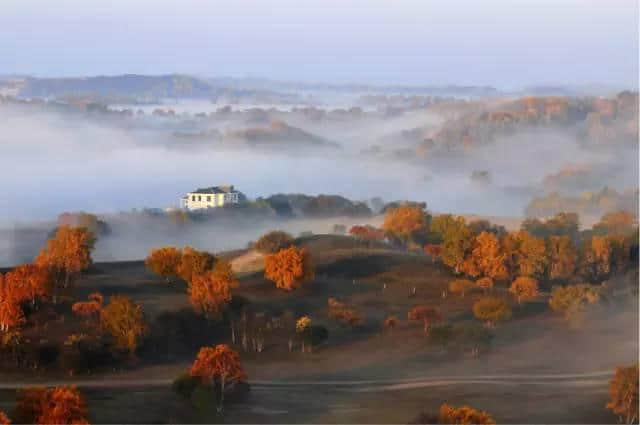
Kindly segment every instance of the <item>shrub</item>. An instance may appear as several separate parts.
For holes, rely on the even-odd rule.
[[[448,404],[443,404],[440,408],[438,416],[438,423],[443,424],[447,424],[468,425],[472,424],[477,425],[495,425],[495,421],[491,415],[484,411],[477,410],[471,407],[467,406],[456,407]]]
[[[186,400],[190,400],[194,391],[200,384],[200,379],[192,376],[188,373],[184,373],[175,379],[172,384],[172,390]]]
[[[489,291],[493,288],[494,284],[494,280],[488,277],[484,277],[479,279],[478,279],[475,284],[478,288],[482,289],[485,293]]]
[[[453,293],[460,293],[464,297],[465,293],[470,292],[475,286],[473,282],[469,280],[465,279],[457,279],[449,282],[449,291]]]
[[[496,297],[484,297],[479,300],[473,305],[472,309],[475,316],[477,318],[484,321],[490,328],[498,322],[506,320],[511,317],[511,309],[508,303],[503,299]]]

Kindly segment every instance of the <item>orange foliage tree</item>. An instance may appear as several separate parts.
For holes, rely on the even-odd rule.
[[[281,250],[277,253],[266,256],[265,261],[265,278],[274,282],[277,287],[289,291],[298,287],[314,278],[314,269],[309,252],[304,248],[300,248],[294,246]]]
[[[101,327],[111,335],[114,339],[117,347],[129,350],[130,355],[134,354],[138,346],[140,338],[145,335],[147,328],[141,306],[135,303],[125,296],[112,296],[108,305],[100,311],[100,319]]]
[[[0,425],[9,425],[11,424],[11,420],[10,419],[5,412],[0,410]]]
[[[201,275],[208,271],[212,270],[216,261],[216,257],[208,252],[196,250],[190,247],[185,247],[182,251],[182,255],[180,263],[177,268],[177,273],[179,277],[189,284],[194,276]]]
[[[509,288],[509,292],[513,294],[516,298],[519,304],[523,301],[529,300],[539,296],[538,282],[536,279],[526,276],[520,276],[515,279]]]
[[[408,320],[413,321],[422,321],[423,323],[425,333],[428,333],[431,326],[436,323],[441,322],[443,318],[440,312],[436,308],[427,306],[415,306],[407,313]]]
[[[14,295],[17,301],[20,302],[30,300],[34,305],[37,297],[46,297],[51,294],[52,286],[52,277],[49,269],[31,264],[23,264],[6,273],[5,279],[7,284],[15,294]]]
[[[153,249],[145,260],[145,266],[155,274],[162,277],[169,283],[171,278],[178,276],[178,268],[182,260],[182,253],[180,249],[170,246],[155,249]]]
[[[213,270],[193,277],[188,289],[191,304],[196,312],[203,314],[207,317],[217,317],[221,314],[232,298],[231,289],[238,286],[238,281],[236,280],[229,263],[220,259],[215,265]]]
[[[471,425],[495,425],[495,421],[491,415],[487,412],[478,410],[468,406],[457,407],[446,404],[442,404],[439,411],[437,423],[442,424]]]
[[[499,240],[493,233],[483,232],[475,237],[470,255],[464,261],[461,267],[461,271],[472,277],[485,276],[494,279],[502,279],[507,277],[507,271],[505,263],[505,254],[502,252]]]
[[[46,391],[44,399],[42,403],[42,410],[36,420],[36,424],[89,424],[87,419],[88,413],[87,404],[84,397],[76,387],[54,387]]]
[[[547,248],[549,259],[549,277],[554,280],[567,280],[572,277],[575,271],[577,263],[577,253],[569,236],[549,236],[547,243]]]
[[[609,390],[610,396],[610,400],[605,407],[621,417],[627,424],[636,423],[639,417],[639,366],[637,364],[629,367],[618,367],[614,377],[611,381]]]
[[[15,419],[17,423],[52,424],[88,424],[87,416],[88,412],[86,401],[81,392],[76,387],[61,387],[45,388],[36,387],[32,388],[28,388],[18,391],[18,397],[15,412]]]
[[[607,277],[611,273],[612,251],[611,238],[595,236],[591,239],[584,242],[582,250],[582,262],[581,266],[583,275],[592,281],[597,282]]]
[[[44,249],[42,249],[36,259],[36,264],[43,267],[49,268],[54,274],[54,278],[57,284],[61,285],[65,288],[83,271],[88,268],[91,263],[91,251],[93,250],[95,239],[92,233],[85,228],[62,226],[58,228],[54,238],[48,240]]]
[[[203,384],[211,385],[217,390],[219,389],[220,400],[219,411],[223,409],[225,392],[232,389],[235,385],[246,381],[247,376],[243,369],[240,359],[239,354],[226,344],[220,344],[213,347],[202,347],[198,353],[196,358],[189,371],[191,376],[200,378]]]
[[[517,261],[519,274],[525,276],[537,277],[542,276],[545,270],[547,261],[545,241],[543,239],[537,238],[526,231],[521,231],[517,233],[518,245]]]
[[[472,310],[476,318],[483,320],[488,327],[493,327],[498,322],[509,319],[512,313],[509,304],[503,299],[496,297],[484,297],[474,303]]]
[[[426,230],[426,219],[424,209],[418,206],[412,206],[408,205],[391,209],[386,213],[383,225],[384,231],[397,238],[407,242],[412,241],[417,234]]]
[[[20,305],[20,300],[19,295],[12,286],[8,285],[4,276],[0,272],[0,331],[5,332],[25,322],[24,314]]]

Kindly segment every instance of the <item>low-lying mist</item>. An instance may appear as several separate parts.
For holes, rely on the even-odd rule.
[[[216,117],[195,125],[187,118],[132,117],[121,121],[111,121],[91,115],[24,105],[2,104],[0,108],[0,142],[3,148],[0,158],[0,177],[6,184],[0,203],[0,229],[6,229],[54,219],[64,211],[86,211],[101,215],[111,215],[136,208],[163,208],[177,205],[180,197],[194,188],[229,183],[252,199],[277,193],[336,194],[355,200],[366,200],[377,196],[389,201],[406,199],[425,202],[431,211],[520,217],[531,198],[552,190],[561,190],[575,195],[584,190],[597,190],[606,185],[621,190],[638,185],[637,146],[614,148],[590,149],[582,145],[573,131],[525,131],[498,138],[494,142],[458,152],[417,155],[416,146],[393,135],[420,127],[426,134],[434,133],[445,118],[427,110],[409,110],[392,114],[361,112],[329,119],[305,118],[305,114],[291,113],[288,124],[338,143],[339,148],[317,149],[295,146],[295,142],[271,143],[268,150],[245,145],[219,145],[205,138],[187,142],[173,137],[174,130],[188,124],[197,127],[221,125]],[[246,223],[249,235],[230,229],[221,238],[215,229],[180,236],[184,242],[216,250],[239,247],[276,223]],[[140,249],[124,246],[107,248],[98,247],[97,258],[110,258],[112,252],[132,252],[112,258],[129,258],[166,239],[153,240],[154,231],[149,231],[150,242]],[[128,243],[147,240],[145,230],[129,224],[122,237],[137,234]],[[248,128],[255,125],[241,113],[233,117],[233,126]],[[565,178],[566,170],[577,165],[590,177]],[[363,154],[363,148],[384,143],[380,155]],[[278,119],[287,119],[289,111],[279,111]],[[404,149],[404,157],[392,154],[398,148]],[[298,231],[297,223],[287,222],[294,232]],[[303,221],[299,230],[311,230]]]

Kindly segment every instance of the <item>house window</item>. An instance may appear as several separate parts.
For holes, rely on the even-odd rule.
[[[207,196],[207,202],[211,202],[211,196]]]
[[[196,202],[194,201],[196,201],[196,197],[194,194],[192,197],[192,201]]]
[[[201,201],[201,197],[199,194],[198,199],[198,201]]]

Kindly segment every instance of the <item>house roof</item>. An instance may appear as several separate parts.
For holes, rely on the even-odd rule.
[[[211,186],[213,187],[203,188],[199,188],[194,191],[189,193],[202,194],[219,194],[230,193],[234,192],[233,187],[234,186]]]

